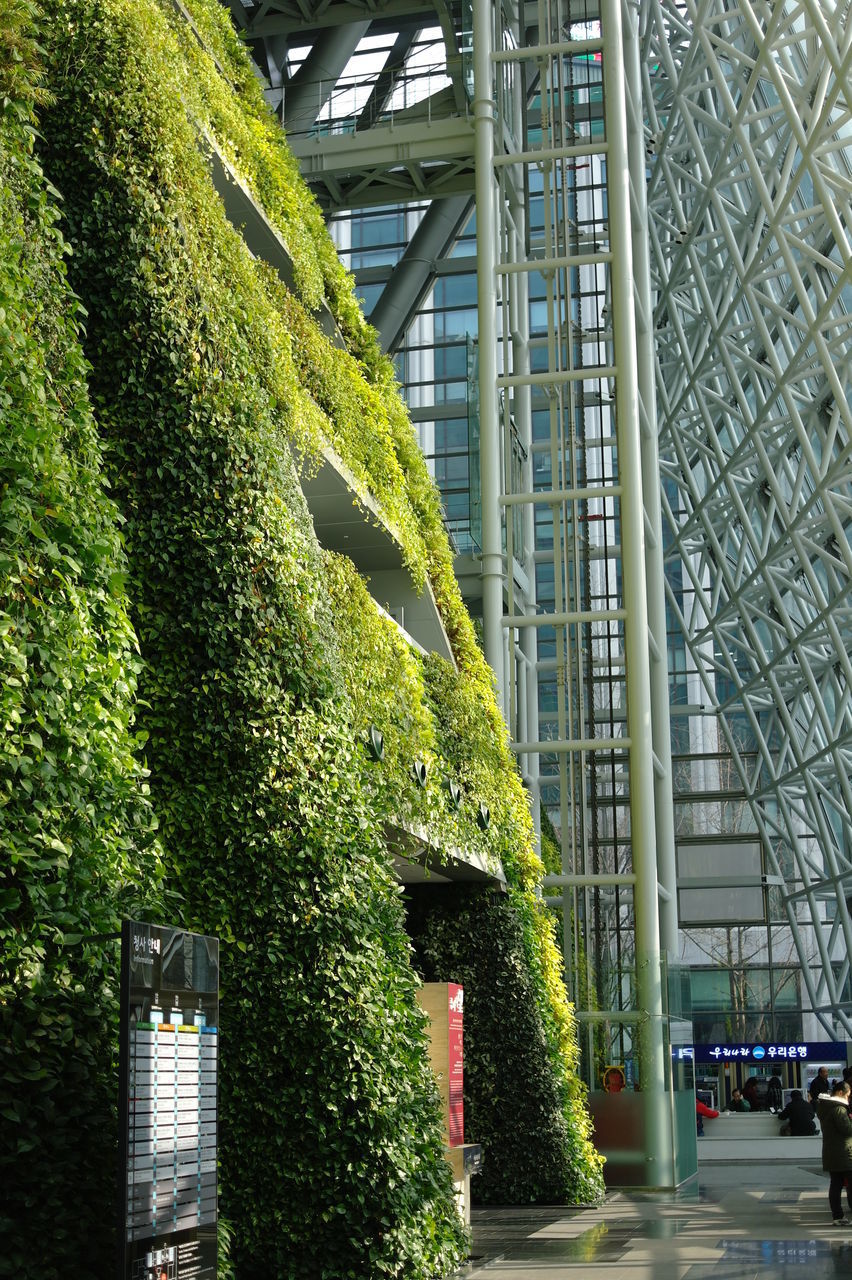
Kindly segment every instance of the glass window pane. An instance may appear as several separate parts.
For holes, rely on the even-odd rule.
[[[685,923],[720,921],[742,922],[762,920],[764,916],[764,895],[761,887],[747,888],[721,888],[715,889],[704,888],[696,889],[683,889],[679,891],[680,919]]]
[[[678,848],[678,869],[681,876],[694,877],[698,876],[725,879],[732,876],[761,875],[761,853],[759,843],[703,841],[695,844],[681,844]]]

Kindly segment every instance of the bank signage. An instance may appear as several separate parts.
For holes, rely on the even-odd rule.
[[[832,1062],[846,1062],[846,1042],[798,1042],[794,1044],[782,1043],[741,1043],[715,1043],[673,1047],[673,1057],[704,1063],[731,1061],[747,1061],[753,1064],[758,1063],[765,1066],[778,1061],[805,1061],[811,1059],[826,1060]]]
[[[217,1129],[219,940],[176,929],[126,920],[122,930],[120,1073],[120,1130],[121,1280],[217,1280]]]

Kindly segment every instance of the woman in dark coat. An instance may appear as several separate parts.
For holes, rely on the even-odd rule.
[[[852,1226],[852,1218],[843,1218],[841,1196],[843,1183],[852,1172],[852,1117],[849,1110],[850,1086],[844,1082],[834,1086],[830,1095],[824,1094],[817,1099],[817,1114],[822,1132],[822,1167],[830,1173],[829,1202],[833,1220],[836,1226]],[[847,1182],[847,1199],[852,1212],[852,1177]]]

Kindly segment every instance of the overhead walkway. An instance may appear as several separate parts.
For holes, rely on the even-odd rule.
[[[481,1209],[473,1211],[473,1261],[458,1275],[466,1280],[556,1280],[768,1280],[823,1280],[852,1274],[852,1228],[834,1229],[828,1213],[827,1180],[817,1160],[810,1158],[798,1164],[699,1165],[699,1180],[680,1194],[611,1193],[601,1207],[572,1209],[558,1208]]]

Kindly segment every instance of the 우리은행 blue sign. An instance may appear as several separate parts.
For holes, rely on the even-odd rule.
[[[674,1047],[673,1054],[679,1058],[691,1058],[694,1062],[707,1063],[742,1061],[760,1064],[765,1067],[776,1061],[804,1061],[811,1059],[845,1064],[847,1060],[847,1047],[845,1042],[802,1042],[792,1043],[713,1043]]]

